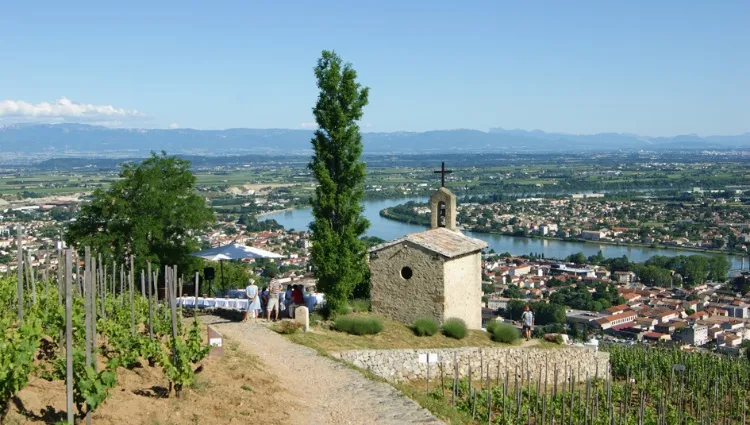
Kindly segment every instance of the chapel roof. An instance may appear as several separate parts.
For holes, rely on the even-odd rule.
[[[489,246],[486,242],[474,238],[468,237],[458,232],[449,230],[445,228],[436,228],[422,232],[410,234],[373,247],[368,252],[375,252],[398,244],[404,242],[409,242],[448,258],[452,258],[478,251]]]

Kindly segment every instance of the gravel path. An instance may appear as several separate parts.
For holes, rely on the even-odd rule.
[[[333,360],[320,356],[313,350],[290,342],[283,337],[261,325],[232,322],[213,316],[204,316],[201,321],[212,325],[225,336],[239,343],[240,347],[256,355],[275,374],[278,384],[287,391],[291,401],[300,406],[290,409],[290,424],[308,424],[312,425],[335,424],[443,424],[428,411],[387,384],[370,380],[353,370]]]

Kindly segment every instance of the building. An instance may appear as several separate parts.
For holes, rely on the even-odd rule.
[[[631,271],[617,271],[613,273],[614,280],[618,283],[623,284],[630,284],[636,281],[636,274]]]
[[[602,239],[605,235],[605,233],[601,231],[593,231],[585,230],[580,233],[580,238],[586,240],[598,240]]]
[[[676,335],[679,340],[685,344],[689,344],[695,346],[702,346],[709,342],[708,327],[705,325],[693,324],[692,326],[688,326],[681,329]]]
[[[482,323],[481,250],[489,246],[483,241],[465,236],[456,229],[456,199],[454,194],[443,186],[430,197],[431,213],[431,230],[408,235],[371,248],[369,254],[372,287],[371,291],[372,311],[410,325],[416,318],[424,316],[433,317],[441,322],[449,318],[460,318],[472,329],[480,329]]]
[[[616,326],[632,322],[634,322],[638,315],[632,310],[628,310],[617,314],[610,315],[600,319],[596,320],[595,322],[602,330],[606,330]]]
[[[539,226],[539,233],[543,235],[547,235],[551,233],[556,233],[558,230],[558,225],[556,224],[548,224],[546,223]]]
[[[524,276],[530,273],[531,271],[531,265],[518,265],[520,266],[513,267],[508,270],[508,274],[512,276]]]
[[[562,274],[574,275],[578,277],[585,278],[591,278],[596,277],[596,273],[593,269],[585,267],[580,268],[570,267],[563,264],[553,264],[550,268],[550,274],[554,276]]]
[[[487,307],[493,310],[506,309],[510,298],[498,297],[488,297]]]

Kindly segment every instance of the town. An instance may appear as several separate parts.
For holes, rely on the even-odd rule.
[[[730,277],[730,283],[725,285],[721,276],[715,281],[706,280],[687,285],[670,283],[663,287],[644,284],[634,270],[643,269],[641,265],[623,263],[621,259],[598,266],[513,256],[506,254],[485,254],[483,264],[485,281],[483,285],[485,306],[482,318],[486,322],[497,319],[518,320],[525,305],[531,305],[536,312],[539,334],[556,331],[578,336],[583,340],[590,335],[599,335],[614,341],[635,341],[651,344],[675,345],[684,349],[705,348],[739,356],[741,348],[749,346],[750,329],[748,325],[750,302],[750,279],[747,273]],[[665,260],[654,258],[654,262]]]
[[[464,229],[475,232],[492,233],[523,237],[540,237],[616,244],[670,247],[727,252],[747,253],[750,242],[750,211],[747,207],[749,191],[739,189],[704,192],[697,188],[676,196],[635,195],[622,199],[625,195],[607,195],[600,193],[573,194],[566,197],[510,198],[497,202],[487,199],[460,203],[458,211],[458,221]],[[429,209],[422,204],[411,202],[382,211],[383,216],[397,220],[426,223]]]

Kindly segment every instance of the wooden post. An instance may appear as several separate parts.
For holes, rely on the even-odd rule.
[[[131,322],[131,336],[135,336],[135,323],[134,300],[134,282],[133,257],[131,254],[130,259],[129,282],[129,298],[130,302]]]
[[[153,325],[152,320],[153,322],[152,303],[153,299],[152,296],[152,292],[153,276],[151,270],[151,265],[150,260],[147,264],[147,268],[149,277],[148,286],[148,324],[149,338],[153,339]]]
[[[32,267],[31,258],[31,252],[26,251],[26,263],[28,267],[29,278],[29,282],[31,282],[31,302],[36,306],[36,279],[34,276],[34,267]]]
[[[63,304],[63,296],[65,288],[64,277],[65,258],[62,250],[58,250],[58,264],[57,277],[58,299],[58,304],[61,305]]]
[[[120,303],[122,307],[124,304],[124,266],[120,264],[119,280],[120,278],[120,293],[119,291],[120,299]]]
[[[106,319],[105,305],[106,295],[106,268],[103,263],[101,254],[98,254],[98,259],[97,268],[99,280],[99,289],[101,301],[101,318]]]
[[[193,308],[194,310],[194,315],[196,321],[197,319],[198,300],[199,294],[199,273],[197,270],[195,273],[195,300]]]
[[[85,248],[85,257],[84,261],[86,266],[84,270],[83,278],[84,290],[85,325],[85,359],[87,367],[92,365],[92,354],[91,345],[92,341],[91,328],[91,323],[92,319],[91,312],[91,271],[89,267],[90,263],[90,249],[87,245]],[[88,410],[86,413],[86,421],[87,425],[90,425],[91,421],[91,414]]]
[[[177,345],[176,342],[178,336],[177,331],[176,301],[175,296],[175,289],[173,276],[170,274],[166,281],[169,288],[169,302],[171,314],[172,328],[173,343],[175,364],[177,363],[178,359]],[[182,388],[176,388],[178,397],[178,399],[182,399]]]
[[[22,322],[24,315],[24,302],[23,298],[24,296],[23,285],[24,281],[23,274],[23,255],[22,251],[23,243],[23,229],[19,224],[17,227],[17,247],[18,251],[17,256],[17,271],[18,275],[17,290],[18,299],[17,312],[17,319]]]
[[[65,289],[66,335],[65,339],[66,349],[66,397],[67,419],[69,425],[74,425],[75,414],[74,410],[73,385],[73,336],[72,313],[72,255],[69,249],[64,255],[65,261]]]
[[[102,268],[103,266],[102,273],[102,298],[101,296],[102,312],[101,310],[103,320],[107,321],[106,320],[106,304],[108,280],[107,279],[108,275],[107,270],[107,266],[102,263],[101,258],[99,263]]]
[[[97,351],[96,349],[97,345],[97,329],[96,325],[98,313],[96,299],[97,301],[97,283],[96,279],[97,275],[96,262],[96,257],[91,257],[89,264],[91,271],[89,274],[90,300],[90,311],[92,318],[90,323],[91,325],[91,347],[93,358],[93,367],[96,372],[98,370]]]

